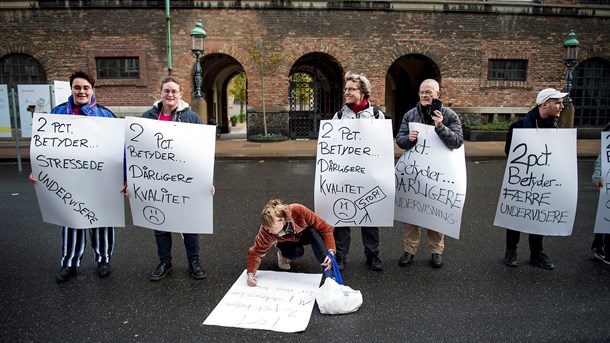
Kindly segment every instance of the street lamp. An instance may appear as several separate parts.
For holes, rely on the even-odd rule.
[[[572,99],[570,97],[570,92],[572,88],[572,82],[573,78],[572,69],[577,64],[579,43],[575,38],[575,34],[574,30],[571,30],[568,35],[568,39],[563,43],[564,53],[563,63],[567,67],[565,92],[568,93],[564,99],[564,108],[560,117],[561,127],[568,128],[572,128],[574,125],[574,118],[575,110]]]
[[[568,35],[568,39],[563,43],[564,49],[564,57],[563,61],[568,70],[566,76],[566,91],[568,94],[564,100],[564,105],[572,105],[572,101],[569,94],[571,90],[573,77],[572,72],[572,68],[576,65],[578,56],[579,42],[575,38],[575,34],[574,30],[571,30]]]
[[[204,55],[204,40],[207,35],[203,28],[201,20],[198,20],[195,26],[191,31],[192,42],[192,46],[191,51],[195,55],[196,59],[195,64],[195,72],[194,79],[195,87],[194,98],[201,98],[205,96],[201,90],[202,78],[202,69],[200,59],[200,55]]]

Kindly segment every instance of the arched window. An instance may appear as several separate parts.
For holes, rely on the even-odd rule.
[[[590,58],[579,64],[574,71],[574,76],[572,94],[575,110],[574,127],[604,127],[610,120],[610,62],[602,58]]]
[[[24,54],[10,54],[0,58],[0,84],[7,84],[9,88],[15,87],[19,84],[47,84],[47,78],[46,73],[41,63],[31,56]]]
[[[8,88],[9,94],[13,88],[15,92],[15,103],[18,104],[19,102],[17,90],[17,85],[22,84],[48,84],[46,73],[41,63],[30,55],[14,53],[0,57],[0,84],[6,84]],[[17,116],[18,125],[14,123],[14,118],[11,114],[10,118],[12,127],[14,128],[21,125],[19,116]],[[17,111],[13,107],[12,101],[8,101],[10,113],[14,113]]]

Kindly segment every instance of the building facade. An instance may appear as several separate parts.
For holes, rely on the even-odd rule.
[[[372,82],[372,103],[388,114],[396,131],[404,113],[416,104],[419,84],[428,77],[440,81],[443,102],[460,114],[465,122],[494,121],[525,113],[533,106],[537,91],[548,87],[565,88],[564,43],[573,29],[580,44],[578,62],[574,69],[572,96],[575,106],[574,127],[600,129],[610,120],[610,3],[606,0],[594,2],[573,0],[535,1],[290,1],[102,1],[57,1],[0,1],[0,19],[3,35],[0,45],[0,84],[50,83],[54,80],[66,80],[74,70],[85,70],[96,77],[96,95],[100,103],[119,114],[139,115],[159,97],[159,80],[170,74],[182,79],[186,102],[201,103],[193,99],[195,58],[191,51],[191,30],[200,19],[207,34],[202,62],[202,89],[206,99],[198,110],[204,119],[214,118],[226,133],[229,129],[227,85],[237,73],[244,72],[247,77],[248,134],[262,133],[264,111],[268,131],[296,138],[317,138],[317,123],[337,111],[342,104],[342,77],[348,70],[365,74]],[[275,65],[261,73],[261,62]],[[310,79],[305,82],[294,77],[305,73]],[[252,54],[253,49],[260,52],[258,57]]]

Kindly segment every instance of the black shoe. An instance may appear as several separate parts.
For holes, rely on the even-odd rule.
[[[101,278],[109,276],[111,272],[111,269],[108,263],[106,263],[98,262],[97,271],[99,277]]]
[[[517,254],[516,250],[511,250],[507,249],[505,255],[504,262],[507,266],[516,267],[518,266],[517,258]]]
[[[193,278],[198,279],[202,279],[206,277],[206,273],[205,272],[201,267],[199,261],[196,260],[189,263],[190,274]]]
[[[156,281],[160,280],[164,278],[168,275],[171,274],[172,268],[172,264],[170,263],[163,262],[159,264],[154,272],[152,272],[149,278],[152,281]]]
[[[532,254],[530,257],[530,263],[534,266],[542,268],[546,270],[551,270],[555,269],[553,264],[548,257],[548,256],[541,252],[540,253]]]
[[[399,259],[398,264],[401,266],[407,266],[413,262],[414,257],[415,256],[405,251]]]
[[[339,269],[339,271],[341,271],[345,270],[346,264],[345,259],[342,258],[337,256],[336,259],[337,264]]]
[[[58,283],[62,283],[67,281],[76,276],[77,272],[76,267],[70,267],[64,266],[57,272],[55,276],[57,284]]]
[[[367,258],[367,264],[369,268],[373,271],[381,271],[383,270],[382,265],[382,263],[378,256],[373,256],[369,258]]]
[[[432,253],[431,256],[431,260],[430,262],[432,267],[437,269],[442,267],[443,266],[442,255],[438,253]]]

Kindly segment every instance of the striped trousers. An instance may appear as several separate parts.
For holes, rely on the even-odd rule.
[[[85,249],[86,239],[86,229],[75,229],[63,226],[62,229],[62,252],[61,267],[78,267]],[[109,263],[115,243],[115,232],[113,227],[88,228],[90,235],[91,245],[94,250],[94,258],[96,262]]]

